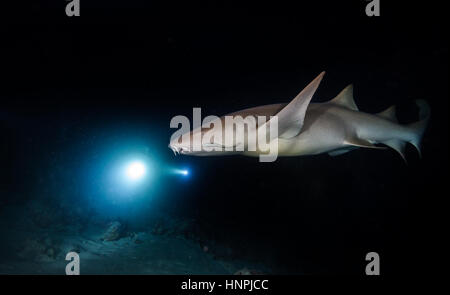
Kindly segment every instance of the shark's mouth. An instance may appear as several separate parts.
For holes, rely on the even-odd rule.
[[[186,147],[180,147],[169,145],[169,148],[173,151],[175,156],[179,155],[180,154],[184,154],[190,151],[190,149]]]
[[[187,154],[204,155],[211,154],[211,152],[216,151],[217,153],[217,151],[221,152],[228,151],[227,149],[233,149],[233,151],[242,145],[241,144],[241,143],[228,147],[224,145],[213,143],[215,144],[204,143],[202,146],[201,150],[197,151],[193,150],[193,151],[188,147],[181,146],[177,146],[169,145],[168,147],[173,151],[175,156],[182,154]],[[214,148],[217,150],[206,150],[206,148]]]
[[[173,151],[175,156],[177,156],[179,153],[179,149],[173,146],[169,145],[168,147]]]

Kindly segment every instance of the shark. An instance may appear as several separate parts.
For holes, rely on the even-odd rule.
[[[381,112],[374,114],[363,112],[357,107],[353,95],[353,84],[349,85],[331,100],[319,103],[312,103],[311,101],[323,78],[325,72],[322,72],[311,82],[294,98],[288,103],[282,103],[259,106],[245,109],[220,117],[215,120],[225,123],[225,116],[237,117],[267,117],[266,122],[255,126],[256,130],[269,123],[276,117],[278,130],[277,134],[278,156],[303,156],[327,153],[331,156],[341,155],[359,148],[380,149],[393,148],[406,162],[405,147],[408,143],[413,145],[421,156],[421,142],[430,118],[430,107],[425,100],[419,99],[415,101],[419,111],[419,121],[407,124],[400,124],[396,117],[396,107],[392,106]],[[169,148],[176,154],[199,156],[213,156],[235,154],[240,154],[248,156],[258,156],[263,152],[259,149],[253,150],[244,149],[240,151],[231,151],[225,147],[223,136],[209,136],[210,140],[206,142],[201,140],[207,132],[211,132],[210,123],[208,127],[203,125],[185,134],[190,140],[187,144],[180,140],[181,136],[170,139]],[[207,151],[192,149],[195,144],[205,147],[216,147]],[[227,128],[226,124],[222,124],[223,128]],[[246,145],[245,141],[239,144]]]

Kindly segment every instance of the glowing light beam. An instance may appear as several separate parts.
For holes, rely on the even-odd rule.
[[[184,176],[188,176],[190,174],[188,169],[175,169],[174,168],[173,173],[176,174]]]

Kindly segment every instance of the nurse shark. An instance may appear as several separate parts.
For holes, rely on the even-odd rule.
[[[311,82],[289,103],[270,104],[241,110],[213,120],[181,135],[179,131],[172,136],[169,147],[176,154],[199,156],[211,156],[235,154],[241,154],[249,156],[260,156],[265,153],[258,148],[250,149],[247,141],[236,142],[236,135],[232,135],[233,149],[226,145],[227,139],[227,130],[236,128],[226,124],[226,118],[256,118],[266,118],[265,122],[258,122],[252,129],[249,125],[245,132],[246,137],[253,131],[259,132],[264,128],[262,135],[268,133],[269,127],[273,122],[277,128],[276,137],[269,140],[276,143],[277,151],[277,156],[301,156],[327,153],[332,156],[340,155],[359,148],[381,149],[392,148],[406,161],[404,149],[407,143],[413,144],[421,157],[420,144],[430,117],[430,108],[424,100],[415,100],[419,110],[419,121],[408,124],[398,124],[395,113],[395,105],[377,114],[371,114],[360,111],[355,103],[353,96],[353,85],[349,85],[331,100],[323,103],[311,103],[312,98],[326,72],[322,72]],[[219,125],[219,128],[211,128],[211,125]],[[236,150],[237,145],[242,148]]]

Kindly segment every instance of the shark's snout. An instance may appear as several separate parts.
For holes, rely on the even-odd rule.
[[[175,144],[169,144],[168,147],[173,151],[175,155],[184,154],[188,154],[190,152],[190,148],[183,146],[182,146]]]
[[[175,156],[178,154],[178,149],[170,144],[167,146],[173,151]]]

